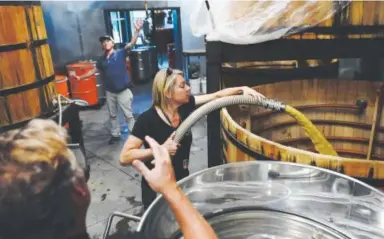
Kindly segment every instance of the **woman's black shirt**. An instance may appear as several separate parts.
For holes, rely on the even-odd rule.
[[[157,112],[154,106],[153,106],[138,117],[131,134],[136,137],[144,141],[144,147],[149,149],[149,145],[145,142],[145,136],[149,136],[156,140],[159,144],[163,144],[176,129],[164,122]],[[189,175],[189,170],[188,170],[190,150],[192,142],[192,135],[190,130],[184,137],[180,143],[180,147],[172,159],[176,180],[179,180]],[[142,178],[142,200],[146,209],[152,201],[156,198],[156,193],[151,190],[144,178]],[[182,122],[196,109],[195,98],[191,96],[188,103],[179,107],[179,114]],[[152,169],[153,165],[150,163],[153,159],[150,159],[145,163],[148,168]]]

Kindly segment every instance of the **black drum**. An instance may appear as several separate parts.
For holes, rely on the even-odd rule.
[[[150,53],[150,60],[151,64],[150,66],[151,78],[153,78],[159,69],[158,64],[157,51],[156,46],[146,46]]]
[[[135,84],[142,84],[148,82],[151,78],[152,74],[151,74],[153,70],[152,69],[151,54],[149,49],[147,48],[139,48],[137,49],[133,49],[130,53],[130,59],[132,71],[132,79]]]

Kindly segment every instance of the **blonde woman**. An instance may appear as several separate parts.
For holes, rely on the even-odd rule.
[[[147,168],[152,168],[151,161],[153,154],[149,146],[145,141],[145,136],[150,136],[165,147],[173,157],[172,161],[177,181],[189,175],[188,167],[190,151],[192,140],[192,133],[188,133],[178,145],[173,141],[174,133],[178,126],[194,111],[196,107],[218,98],[232,95],[243,94],[255,97],[265,97],[251,88],[245,86],[241,87],[228,88],[214,93],[204,95],[194,96],[190,95],[190,88],[184,79],[182,71],[169,68],[168,69],[159,71],[156,75],[153,84],[152,94],[153,102],[153,106],[138,117],[131,134],[127,140],[120,155],[120,161],[121,165],[130,165],[135,160],[145,160]],[[156,193],[150,188],[147,181],[143,178],[141,186],[142,188],[142,200],[146,210],[156,197]],[[141,148],[144,143],[144,149]]]

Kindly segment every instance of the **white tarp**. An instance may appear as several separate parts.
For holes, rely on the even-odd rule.
[[[235,44],[253,44],[280,38],[289,34],[300,32],[306,28],[314,26],[325,21],[329,21],[335,13],[341,10],[351,2],[351,0],[333,1],[325,1],[309,0],[305,1],[279,0],[209,0],[210,10],[208,11],[204,0],[195,0],[196,4],[190,16],[190,23],[192,34],[199,37],[205,35],[208,41],[220,41]]]

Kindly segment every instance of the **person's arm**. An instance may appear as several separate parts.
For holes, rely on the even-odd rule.
[[[264,96],[256,91],[250,88],[245,86],[240,86],[242,87],[236,87],[228,88],[218,91],[214,93],[202,95],[195,96],[196,107],[197,106],[198,106],[206,103],[219,98],[229,96],[242,94],[260,98],[264,98]]]
[[[139,160],[144,161],[152,157],[153,157],[152,149],[142,149],[141,147],[143,143],[143,141],[139,138],[133,135],[130,135],[124,145],[120,155],[120,163],[122,166],[131,165],[134,160]],[[177,150],[179,145],[174,142],[173,140],[175,133],[175,131],[166,141],[163,145],[168,151],[171,155],[175,154]]]
[[[151,149],[141,149],[143,142],[142,140],[132,135],[130,135],[124,145],[120,155],[120,164],[123,166],[130,165],[135,160],[145,160],[150,158],[153,156],[152,151]]]
[[[136,43],[137,40],[139,36],[140,31],[143,25],[143,21],[142,20],[138,20],[135,25],[135,31],[132,37],[130,42],[124,47],[125,51],[130,51]]]
[[[82,80],[87,78],[93,75],[98,71],[96,67],[95,67],[88,72],[80,76],[75,76],[77,75],[73,76],[78,80]]]
[[[178,186],[175,179],[174,170],[173,171],[171,160],[166,148],[159,145],[156,141],[149,137],[145,138],[153,152],[154,158],[154,168],[150,171],[141,161],[135,160],[132,165],[144,176],[152,189],[162,194],[169,204],[175,216],[185,239],[218,239],[213,229],[207,221],[201,215]]]

